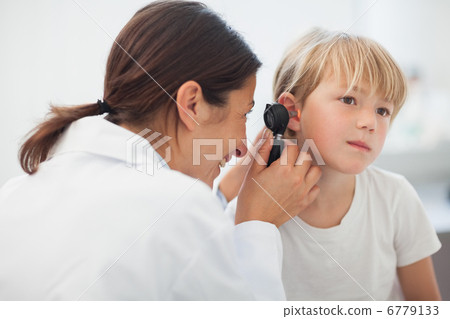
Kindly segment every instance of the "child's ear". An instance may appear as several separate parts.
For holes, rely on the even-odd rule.
[[[293,112],[298,112],[299,116],[291,117],[288,124],[288,128],[296,132],[300,130],[300,107],[298,103],[296,103],[294,94],[287,92],[283,92],[278,99],[278,103],[279,103],[285,106],[288,111]]]

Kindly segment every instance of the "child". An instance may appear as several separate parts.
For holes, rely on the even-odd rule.
[[[296,139],[300,149],[306,139],[312,139],[325,162],[318,185],[320,189],[317,199],[302,212],[280,227],[283,243],[283,278],[287,299],[295,300],[440,300],[440,295],[430,256],[440,249],[441,245],[416,193],[404,177],[370,166],[381,152],[389,127],[403,104],[406,96],[406,81],[400,69],[386,50],[372,40],[347,34],[313,30],[302,38],[286,53],[277,69],[274,81],[274,97],[290,111],[300,110],[301,118],[290,118],[285,138]],[[221,182],[220,189],[228,200],[236,193],[236,181],[240,180],[244,168],[236,166]]]

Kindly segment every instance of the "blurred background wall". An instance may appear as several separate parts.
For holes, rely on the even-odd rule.
[[[248,121],[248,137],[252,140],[263,125],[262,114],[265,103],[272,101],[271,85],[274,71],[286,47],[311,27],[321,27],[369,36],[387,48],[402,67],[409,79],[410,92],[407,102],[394,123],[384,150],[376,165],[405,175],[417,189],[432,220],[444,243],[443,249],[436,257],[438,275],[444,297],[450,300],[450,253],[449,248],[450,216],[450,89],[450,1],[442,0],[339,0],[320,0],[316,1],[294,0],[261,1],[251,0],[204,0],[206,4],[220,13],[236,29],[241,32],[265,64],[258,75],[258,83],[255,95],[256,107]],[[69,105],[94,102],[102,96],[103,79],[107,55],[115,37],[134,12],[149,2],[133,0],[122,1],[100,0],[96,1],[72,0],[11,1],[0,1],[0,96],[1,100],[0,135],[1,154],[0,187],[9,178],[22,173],[17,160],[17,152],[23,136],[39,122],[47,112],[49,103],[60,105]]]

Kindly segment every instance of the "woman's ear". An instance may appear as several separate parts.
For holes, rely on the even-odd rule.
[[[288,128],[294,131],[299,131],[301,127],[300,124],[300,108],[299,104],[295,101],[295,97],[292,93],[288,92],[283,92],[278,99],[278,103],[279,103],[285,106],[288,111],[293,112],[298,112],[299,116],[291,117],[288,124]]]
[[[204,119],[209,117],[209,107],[205,104],[202,92],[202,88],[197,82],[193,81],[188,81],[183,83],[178,90],[176,99],[177,105],[177,109],[179,117],[188,130],[192,131],[196,129]]]

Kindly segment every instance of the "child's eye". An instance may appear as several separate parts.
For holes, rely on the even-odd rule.
[[[356,103],[355,99],[352,97],[345,96],[345,97],[340,98],[339,100],[342,102],[346,104],[355,105]]]
[[[248,118],[248,115],[254,110],[252,109],[244,115],[246,116],[244,117]]]
[[[376,111],[376,113],[384,117],[390,116],[391,115],[389,110],[386,108],[377,108]]]

